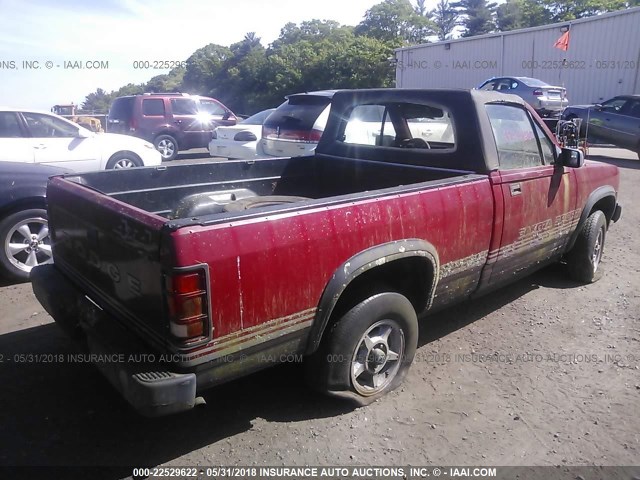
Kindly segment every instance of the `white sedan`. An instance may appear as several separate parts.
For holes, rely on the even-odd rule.
[[[0,108],[0,161],[44,164],[62,167],[75,171],[84,171],[161,165],[161,154],[149,143],[141,139],[125,135],[92,132],[66,119],[51,113],[27,110]]]
[[[260,112],[240,122],[233,126],[221,126],[216,128],[213,133],[213,137],[209,144],[209,151],[211,156],[241,159],[252,159],[264,156],[258,149],[258,142],[262,135],[262,126],[267,117],[276,109],[269,109]]]

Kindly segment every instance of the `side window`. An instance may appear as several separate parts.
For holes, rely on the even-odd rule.
[[[539,139],[543,157],[544,163],[548,165],[551,165],[555,163],[555,157],[554,153],[556,149],[553,143],[547,136],[537,123],[534,122],[537,134]]]
[[[633,102],[629,102],[632,103],[631,107],[629,108],[628,115],[636,118],[640,118],[640,100]]]
[[[627,100],[623,98],[614,98],[602,104],[602,110],[613,113],[618,113],[624,106]]]
[[[156,98],[152,99],[142,99],[142,112],[144,116],[165,116],[165,111],[164,100],[160,98]]]
[[[13,112],[0,112],[0,138],[19,138],[23,136],[19,125],[17,115]]]
[[[227,113],[224,107],[218,103],[211,100],[200,99],[200,111],[212,115],[216,115],[223,116]]]
[[[497,104],[489,104],[485,106],[491,125],[497,148],[499,161],[501,169],[512,169],[539,166],[543,164],[536,136],[528,114],[523,108],[509,105]]]
[[[345,143],[363,145],[374,145],[391,146],[395,139],[395,129],[389,119],[385,106],[381,105],[358,105],[352,110],[345,127],[343,141]]]
[[[195,101],[191,99],[181,98],[173,98],[169,101],[171,102],[172,113],[175,115],[195,115],[198,113],[197,108]]]
[[[33,113],[23,113],[25,119],[32,136],[38,138],[50,137],[53,138],[67,138],[77,136],[79,127],[57,118],[45,114]]]
[[[489,81],[487,82],[479,88],[479,90],[488,91],[493,91],[496,83],[495,81]]]
[[[510,79],[503,79],[499,81],[497,88],[498,91],[505,91],[510,89],[511,87],[511,83],[512,83]]]

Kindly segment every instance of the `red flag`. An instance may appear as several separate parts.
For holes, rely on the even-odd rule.
[[[554,43],[554,47],[560,49],[564,51],[567,51],[569,47],[570,35],[570,31],[568,30]]]

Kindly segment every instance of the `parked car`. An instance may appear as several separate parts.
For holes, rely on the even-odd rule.
[[[0,161],[28,163],[38,163],[63,167],[76,171],[85,171],[159,165],[162,159],[150,143],[130,136],[92,132],[79,125],[52,113],[18,109],[0,108]]]
[[[505,93],[514,94],[519,96],[533,107],[540,116],[545,117],[558,117],[569,102],[566,96],[566,90],[562,87],[553,86],[541,80],[528,77],[495,77],[486,81],[477,88],[480,90],[493,90]]]
[[[234,126],[224,126],[218,127],[214,130],[212,139],[209,144],[208,148],[211,156],[215,156],[242,159],[260,158],[260,151],[257,147],[262,134],[262,126],[267,117],[276,109],[268,109],[262,111],[239,122]]]
[[[266,156],[286,156],[290,157],[312,155],[321,137],[328,119],[331,100],[336,91],[328,90],[288,95],[286,101],[282,104],[268,117],[263,126],[262,133],[262,138],[259,143],[259,147]]]
[[[636,151],[640,160],[640,95],[628,95],[615,97],[600,104],[571,106],[565,109],[562,115],[563,120],[570,120],[578,118],[582,119],[580,132],[582,137],[586,136],[590,139],[604,141],[620,147]]]
[[[32,267],[52,262],[52,254],[47,219],[45,197],[48,178],[53,175],[71,172],[70,170],[50,166],[12,162],[0,162],[0,273],[13,280],[27,280]]]
[[[163,160],[173,160],[179,152],[195,148],[206,148],[216,127],[236,124],[237,118],[232,111],[216,99],[201,96],[175,93],[150,93],[146,94],[118,97],[113,102],[110,108],[107,121],[107,131],[137,136],[152,143],[161,154]]]

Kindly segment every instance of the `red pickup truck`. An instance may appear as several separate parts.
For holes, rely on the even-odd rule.
[[[87,348],[100,370],[136,409],[149,416],[188,410],[201,401],[201,390],[271,365],[304,358],[312,385],[324,392],[343,395],[365,404],[397,386],[407,372],[417,347],[418,316],[505,285],[549,263],[563,260],[574,279],[586,283],[597,279],[607,228],[622,215],[617,200],[618,168],[585,160],[579,151],[559,148],[539,117],[519,97],[479,91],[380,89],[336,92],[325,132],[313,156],[170,166],[55,176],[49,182],[47,195],[54,264],[34,268],[31,277],[35,295],[59,325]]]

